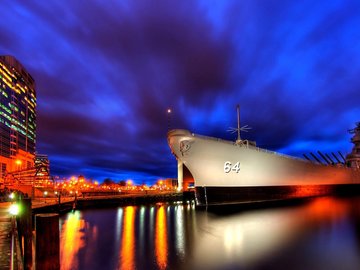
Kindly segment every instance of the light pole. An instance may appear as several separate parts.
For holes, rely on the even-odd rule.
[[[47,191],[44,191],[43,196],[44,194],[44,200],[46,205],[46,197],[48,193]]]
[[[171,115],[172,111],[169,107],[167,110],[168,122],[168,131],[170,131],[171,123]]]
[[[21,169],[22,161],[19,159],[18,158],[15,162],[17,166],[17,170],[20,171]]]
[[[9,212],[11,215],[12,236],[11,241],[11,250],[10,265],[10,269],[13,270],[14,268],[14,261],[15,237],[15,219],[17,215],[18,215],[20,210],[18,205],[16,203],[11,205],[9,209]]]

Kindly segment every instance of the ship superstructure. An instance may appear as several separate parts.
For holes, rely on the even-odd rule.
[[[352,168],[359,169],[360,169],[360,122],[358,122],[357,124],[356,122],[356,126],[354,129],[350,129],[349,132],[349,133],[353,134],[353,136],[351,140],[352,143],[354,143],[354,146],[351,153],[346,157],[347,165],[348,166]]]

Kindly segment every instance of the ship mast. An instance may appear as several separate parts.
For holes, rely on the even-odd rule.
[[[240,134],[240,106],[238,103],[237,108],[237,130],[238,136],[237,141],[241,141]]]
[[[247,144],[247,140],[241,140],[240,131],[248,132],[248,130],[252,128],[247,125],[246,125],[242,127],[240,125],[240,106],[238,103],[237,108],[237,128],[230,127],[228,130],[228,132],[235,133],[237,133],[237,137],[236,144],[243,144],[241,143],[246,142]]]

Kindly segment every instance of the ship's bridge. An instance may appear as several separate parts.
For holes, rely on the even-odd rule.
[[[352,138],[351,137],[351,142],[354,143],[354,146],[351,153],[350,154],[346,156],[346,160],[349,167],[360,169],[360,122],[358,122],[357,124],[356,122],[356,127],[353,129],[349,130],[349,133],[354,134]]]

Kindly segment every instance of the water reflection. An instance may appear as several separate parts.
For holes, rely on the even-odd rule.
[[[60,253],[61,265],[61,269],[78,269],[78,259],[77,255],[79,250],[85,246],[84,237],[84,233],[83,229],[85,228],[85,220],[81,219],[81,215],[79,211],[75,211],[74,213],[69,213],[66,218],[66,223],[62,225],[61,230],[60,247],[61,245]]]
[[[166,222],[167,222],[166,218],[165,206],[161,205],[157,210],[156,219],[155,241],[156,260],[159,267],[159,269],[165,269],[167,265],[167,233],[167,226]]]
[[[330,238],[335,234],[327,229],[343,221],[349,212],[350,205],[343,201],[332,198],[319,198],[305,204],[291,207],[256,210],[236,213],[231,215],[218,215],[213,213],[205,212],[197,216],[198,225],[197,232],[194,236],[196,242],[195,257],[195,266],[210,269],[220,269],[225,266],[229,267],[244,268],[263,268],[272,269],[270,262],[282,254],[287,254],[288,258],[292,256],[299,257],[303,254],[303,248],[302,243],[303,239],[309,239],[310,242],[318,237],[320,232]],[[278,265],[275,264],[274,269],[282,269],[282,264]],[[294,253],[290,254],[287,249],[295,249]],[[300,261],[300,265],[304,265],[305,259]]]
[[[211,269],[283,269],[283,267],[295,269],[327,269],[331,268],[354,269],[360,264],[360,231],[357,227],[360,223],[360,201],[353,199],[324,198],[313,199],[302,204],[281,207],[233,212],[229,214],[196,210],[192,204],[159,204],[155,206],[132,206],[109,209],[90,210],[72,213],[62,217],[61,238],[61,269],[67,269]]]
[[[119,269],[134,269],[135,267],[134,257],[135,247],[135,240],[134,242],[135,236],[134,234],[135,232],[134,222],[135,218],[135,207],[133,206],[129,206],[125,208],[124,213],[124,218],[123,233],[121,242],[120,253],[120,260]]]
[[[176,206],[175,207],[175,231],[176,239],[175,239],[177,255],[177,257],[178,255],[180,260],[184,260],[185,256],[185,243],[184,220],[184,212],[183,207],[182,205],[178,205]]]

